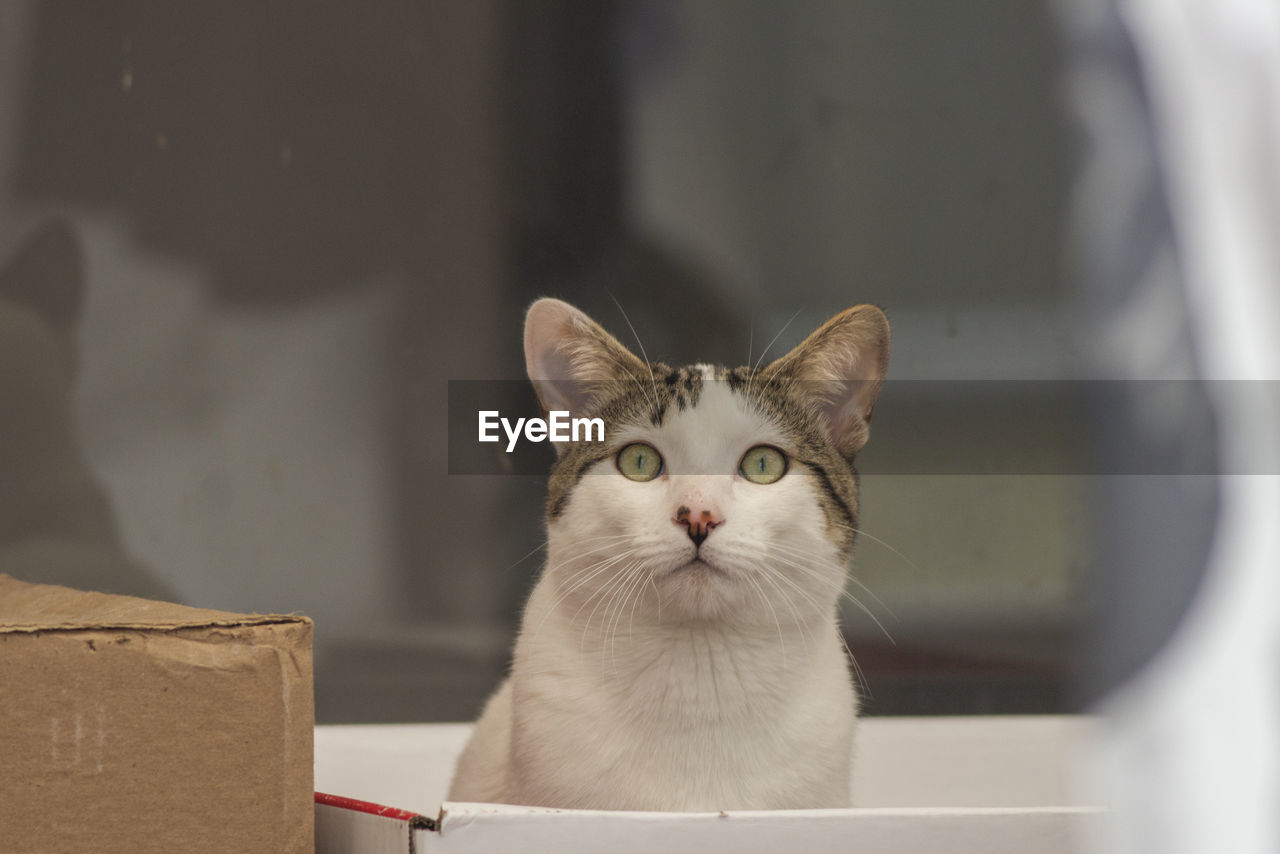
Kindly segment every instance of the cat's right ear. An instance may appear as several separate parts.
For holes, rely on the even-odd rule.
[[[762,374],[771,379],[780,377],[812,406],[814,412],[826,426],[829,437],[840,452],[850,461],[869,439],[869,423],[875,402],[886,377],[889,356],[890,328],[884,313],[873,305],[861,305],[836,314],[790,352],[766,368]]]
[[[604,386],[629,376],[637,376],[645,374],[644,364],[583,312],[560,300],[545,297],[533,303],[526,316],[524,342],[527,371],[545,411],[568,411],[574,415],[586,414],[592,411]]]

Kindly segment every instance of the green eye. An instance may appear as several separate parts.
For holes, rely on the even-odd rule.
[[[632,480],[642,482],[652,480],[662,472],[663,461],[657,450],[645,443],[633,443],[623,448],[618,454],[616,460],[617,468],[623,475]]]
[[[751,448],[742,458],[739,471],[748,480],[757,484],[770,484],[776,482],[787,472],[788,464],[786,456],[776,448],[769,446],[762,445]]]

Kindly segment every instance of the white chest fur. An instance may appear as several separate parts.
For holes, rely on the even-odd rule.
[[[539,589],[531,598],[525,626],[538,628],[523,635],[508,689],[512,727],[505,800],[590,808],[692,810],[848,807],[855,697],[833,619],[826,624],[739,630],[723,625],[620,625],[583,631],[563,614],[544,610],[554,604],[549,590]]]

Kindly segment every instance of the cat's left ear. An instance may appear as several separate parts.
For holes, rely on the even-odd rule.
[[[811,403],[827,428],[829,437],[843,456],[851,459],[866,443],[869,437],[869,423],[874,405],[886,376],[889,357],[890,331],[887,319],[880,309],[871,305],[860,305],[835,315],[790,352],[767,367],[764,374],[792,381],[791,387]]]
[[[603,397],[619,382],[633,382],[652,375],[641,361],[583,312],[565,302],[550,298],[542,298],[533,303],[526,316],[524,342],[527,371],[545,411],[568,411],[574,416],[590,414]],[[556,444],[557,452],[564,446]]]

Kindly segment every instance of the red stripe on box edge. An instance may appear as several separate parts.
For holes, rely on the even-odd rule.
[[[436,827],[436,820],[410,811],[352,798],[334,795],[316,791],[314,797],[315,803],[408,822],[411,828],[420,828],[434,831]]]

